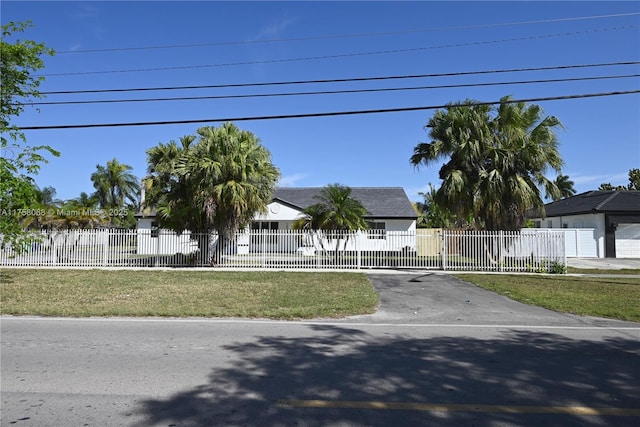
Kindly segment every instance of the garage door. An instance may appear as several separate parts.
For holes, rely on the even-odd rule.
[[[615,238],[616,258],[640,258],[640,224],[619,224],[615,233]]]

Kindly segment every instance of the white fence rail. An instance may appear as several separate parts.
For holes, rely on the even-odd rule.
[[[484,271],[549,271],[559,264],[566,265],[564,233],[560,232],[530,233],[526,232],[488,232],[432,229],[403,232],[372,230],[347,233],[343,232],[297,231],[288,230],[239,232],[231,241],[219,243],[217,234],[176,233],[164,230],[74,230],[34,232],[30,240],[20,248],[4,247],[0,250],[0,266],[120,267],[193,267],[214,265],[218,267],[260,269],[333,269],[406,268]]]

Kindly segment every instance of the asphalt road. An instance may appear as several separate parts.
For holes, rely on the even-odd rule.
[[[382,308],[377,314],[338,321],[290,322],[178,319],[83,319],[2,318],[1,379],[2,426],[385,426],[437,425],[448,426],[604,426],[637,426],[640,419],[640,324],[565,316],[515,303],[443,275],[375,275],[371,279],[382,294]]]

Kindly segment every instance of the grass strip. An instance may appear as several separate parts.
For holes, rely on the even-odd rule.
[[[583,277],[563,276],[498,275],[464,274],[456,277],[485,289],[493,291],[517,301],[532,305],[540,306],[555,311],[575,314],[609,318],[640,322],[640,278]]]
[[[285,319],[334,318],[374,312],[378,304],[378,296],[364,273],[258,272],[183,271],[80,270],[59,269],[0,269],[0,314],[80,317],[97,316],[156,316],[179,317],[235,317]]]

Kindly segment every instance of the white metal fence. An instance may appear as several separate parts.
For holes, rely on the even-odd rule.
[[[377,230],[349,232],[294,231],[290,230],[262,231],[249,230],[237,233],[234,239],[220,243],[216,234],[176,233],[164,230],[73,230],[33,232],[31,239],[18,248],[6,246],[0,250],[0,266],[120,267],[188,267],[211,266],[230,268],[273,269],[332,269],[405,268],[489,271],[548,271],[566,264],[564,234],[560,232],[531,233],[525,232],[489,232],[433,229],[404,232]]]

